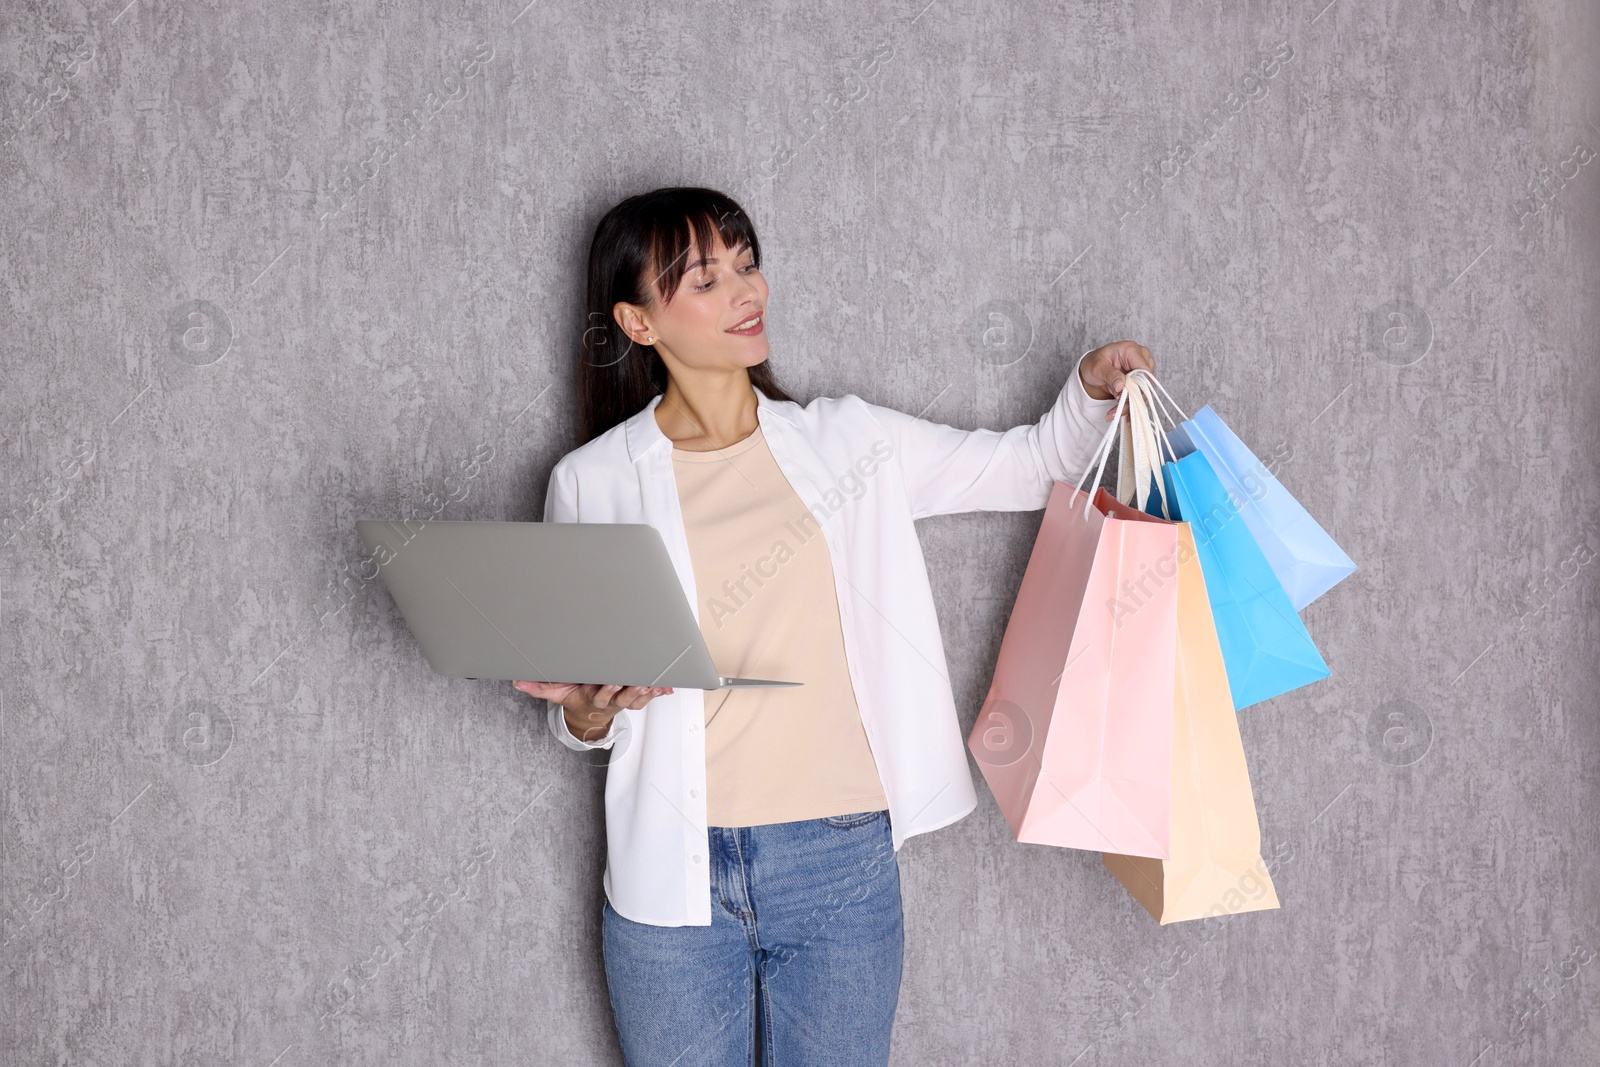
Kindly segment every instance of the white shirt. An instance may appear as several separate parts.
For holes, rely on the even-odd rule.
[[[1110,424],[1104,419],[1115,403],[1090,399],[1074,367],[1070,380],[1038,423],[1004,430],[961,430],[869,403],[854,395],[798,403],[773,400],[756,388],[758,422],[781,472],[820,522],[832,561],[849,673],[889,809],[896,852],[908,837],[949,825],[973,811],[977,802],[915,519],[954,512],[1044,509],[1054,481],[1076,483]],[[662,927],[711,924],[702,689],[677,689],[615,716],[606,736],[587,744],[569,732],[561,705],[550,703],[549,727],[568,748],[611,748],[605,791],[607,860],[602,886],[613,910],[630,920]],[[654,419],[659,395],[635,415],[561,458],[551,473],[544,514],[545,522],[648,523],[659,530],[697,620],[699,605],[671,458],[672,443]]]

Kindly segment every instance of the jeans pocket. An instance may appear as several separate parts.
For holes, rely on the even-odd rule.
[[[879,818],[886,816],[886,811],[880,810],[867,811],[826,817],[821,817],[818,821],[827,826],[842,829],[846,829],[861,826]]]

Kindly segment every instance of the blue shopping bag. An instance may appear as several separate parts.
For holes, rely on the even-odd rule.
[[[1176,518],[1191,525],[1236,711],[1328,676],[1330,672],[1284,589],[1207,456],[1198,450],[1161,467],[1169,501],[1176,504]]]
[[[1354,562],[1207,404],[1169,435],[1180,456],[1190,449],[1203,453],[1224,487],[1239,502],[1239,513],[1297,613],[1358,568]]]

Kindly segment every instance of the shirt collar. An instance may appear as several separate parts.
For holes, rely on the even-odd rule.
[[[656,394],[646,406],[627,420],[625,424],[625,435],[631,462],[637,462],[656,449],[665,446],[670,448],[671,440],[661,430],[654,414],[656,408],[662,400],[662,394]],[[752,384],[758,400],[758,423],[764,431],[770,428],[774,419],[793,425],[793,419],[784,409],[784,404],[768,396],[759,387]]]

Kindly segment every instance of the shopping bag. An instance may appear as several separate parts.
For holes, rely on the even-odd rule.
[[[1177,599],[1176,582],[1147,579],[1177,557],[1178,525],[1121,505],[1104,491],[1055,483],[1003,638],[989,691],[967,742],[1017,841],[1157,858],[1168,856]],[[1114,423],[1096,454],[1102,469],[1118,428]]]
[[[1169,854],[1165,860],[1105,852],[1102,863],[1140,904],[1161,924],[1234,913],[1279,908],[1278,896],[1260,852],[1260,832],[1246,760],[1191,527],[1178,523],[1177,612]]]
[[[1196,451],[1162,468],[1169,496],[1175,501],[1178,516],[1191,526],[1236,711],[1329,676],[1331,672],[1203,452]]]
[[[1146,482],[1153,467],[1159,467],[1162,514],[1190,524],[1236,711],[1328,676],[1330,671],[1261,550],[1241,517],[1239,497],[1228,493],[1205,454],[1197,449],[1179,457],[1173,440],[1160,423],[1160,384],[1147,372],[1139,369],[1125,376],[1125,390],[1135,397],[1131,409],[1141,433],[1133,435],[1132,459],[1119,465],[1118,496],[1130,497],[1134,506],[1156,511],[1157,496],[1148,493]],[[1146,430],[1155,444],[1140,443]],[[1122,474],[1131,468],[1131,483]]]
[[[1203,453],[1222,485],[1236,504],[1239,515],[1285,591],[1294,610],[1298,612],[1357,569],[1356,564],[1224,422],[1208,404],[1176,425],[1169,436],[1179,458],[1195,450]]]

